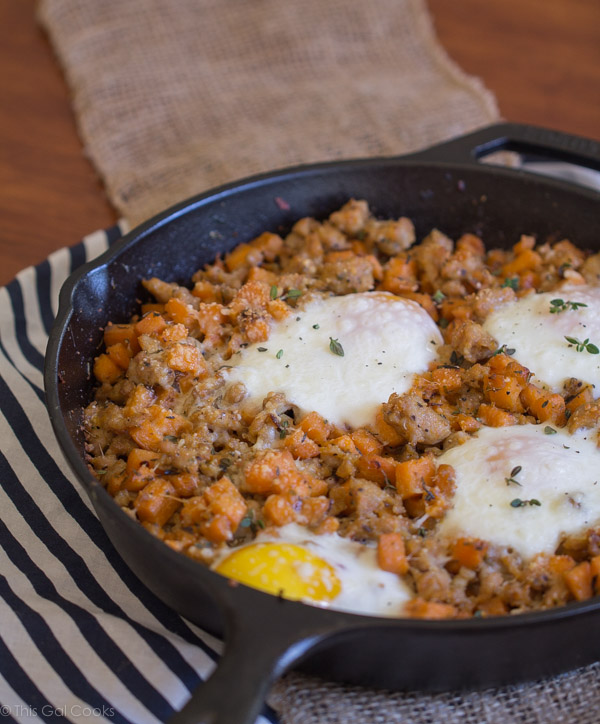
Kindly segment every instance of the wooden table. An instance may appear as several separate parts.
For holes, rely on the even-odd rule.
[[[22,267],[42,261],[52,250],[76,243],[85,233],[112,225],[117,218],[91,165],[87,160],[77,134],[66,85],[47,39],[34,20],[35,0],[0,0],[0,186],[0,285],[7,283]],[[468,73],[479,76],[496,97],[504,119],[543,125],[600,140],[600,0],[428,0],[439,38],[451,57]]]

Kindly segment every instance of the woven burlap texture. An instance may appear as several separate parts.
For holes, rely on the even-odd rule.
[[[404,154],[498,120],[495,100],[477,79],[467,76],[450,60],[437,42],[424,0],[68,0],[40,0],[37,14],[49,35],[70,86],[76,118],[85,149],[104,182],[111,202],[132,225],[176,202],[229,180],[284,166],[331,159]],[[466,694],[402,694],[347,687],[298,674],[289,674],[275,685],[269,700],[285,724],[476,724],[597,724],[597,697],[600,679],[600,667],[594,666],[546,682]]]
[[[68,81],[84,148],[104,181],[110,200],[132,225],[174,203],[227,181],[284,166],[331,159],[402,154],[485,125],[499,118],[494,99],[478,80],[465,75],[446,55],[436,40],[424,0],[157,0],[40,0],[37,13],[51,39]]]

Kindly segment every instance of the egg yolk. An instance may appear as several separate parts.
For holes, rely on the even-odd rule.
[[[222,561],[215,570],[223,575],[260,590],[294,600],[309,600],[315,602],[327,603],[335,599],[341,591],[341,583],[331,565],[301,546],[287,543],[259,543],[239,548]]]

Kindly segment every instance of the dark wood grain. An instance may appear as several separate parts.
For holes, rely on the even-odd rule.
[[[35,0],[0,0],[0,237],[0,285],[8,282],[22,267],[42,261],[52,250],[76,243],[85,233],[112,225],[117,218],[91,165],[87,160],[78,136],[66,85],[47,39],[35,22]],[[478,76],[496,96],[504,119],[544,125],[600,140],[600,0],[428,0],[439,37],[447,52],[466,72]]]

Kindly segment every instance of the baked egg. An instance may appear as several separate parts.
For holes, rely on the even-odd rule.
[[[564,381],[573,377],[593,385],[596,390],[600,390],[600,355],[597,350],[600,345],[600,287],[580,286],[566,287],[558,291],[547,293],[531,294],[516,301],[503,305],[489,315],[483,326],[497,341],[499,345],[505,345],[517,361],[533,371],[535,380],[546,385],[555,392],[561,392]]]
[[[513,549],[527,559],[538,553],[554,553],[563,534],[573,534],[588,528],[600,520],[600,453],[594,439],[587,437],[584,430],[572,435],[550,425],[528,424],[495,428],[483,427],[465,443],[450,449],[437,458],[437,462],[452,465],[456,474],[456,488],[452,506],[438,526],[439,534],[450,537],[471,536]]]
[[[224,552],[213,564],[213,569],[227,577],[263,591],[290,599],[350,612],[391,617],[402,615],[403,605],[412,595],[411,590],[398,575],[384,571],[377,565],[376,548],[333,534],[316,535],[298,524],[292,523],[276,529],[261,531],[251,543]]]
[[[312,300],[282,321],[273,323],[268,341],[249,346],[232,357],[228,380],[243,382],[248,392],[247,402],[259,406],[269,392],[283,392],[288,401],[304,413],[315,411],[331,422],[356,428],[373,421],[378,407],[394,392],[402,394],[410,388],[414,374],[424,371],[437,354],[437,348],[443,341],[440,331],[427,312],[414,301],[397,297],[387,292],[366,292]]]

